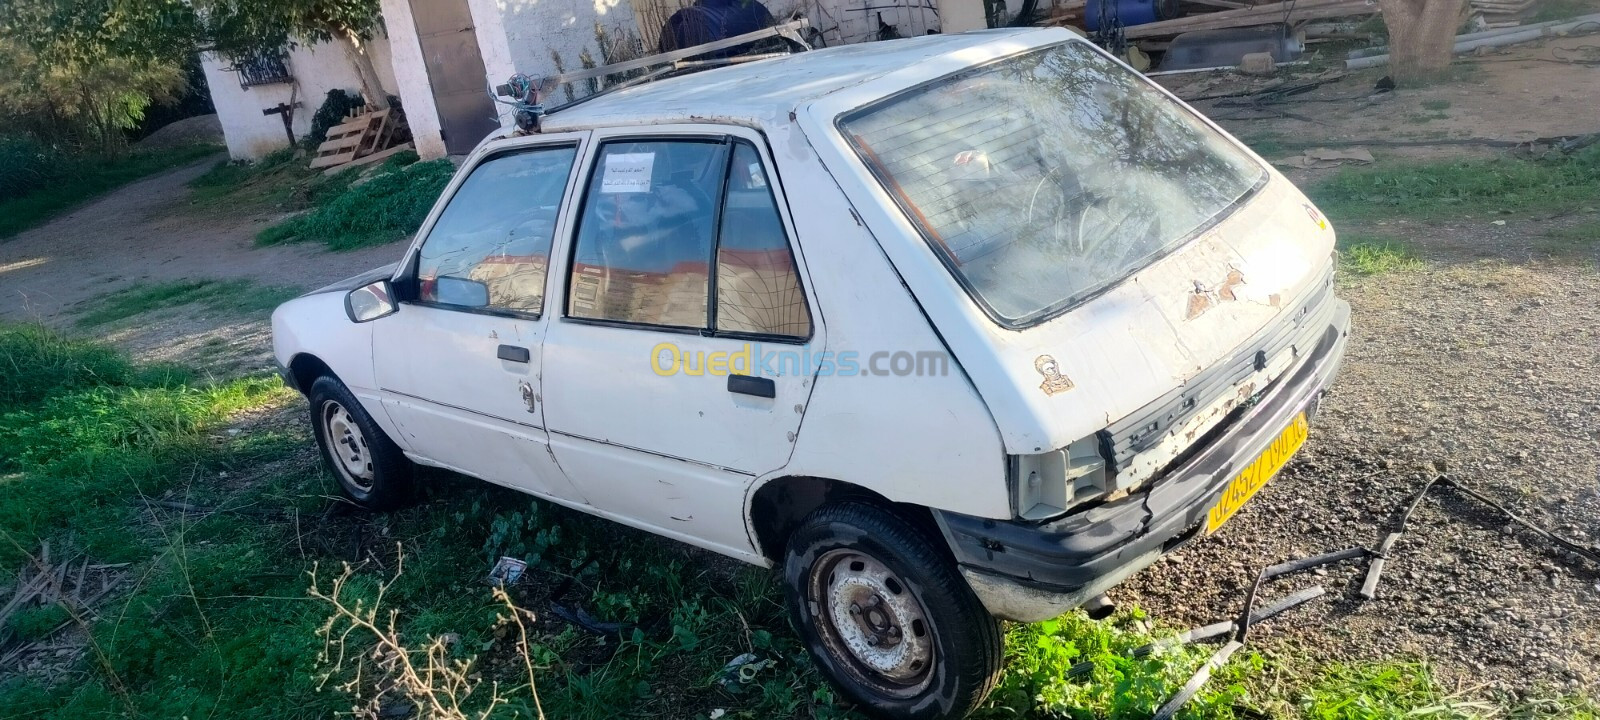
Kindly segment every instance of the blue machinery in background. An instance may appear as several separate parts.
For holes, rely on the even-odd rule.
[[[1103,29],[1129,27],[1177,17],[1178,13],[1177,0],[1090,0],[1086,3],[1084,17],[1087,30],[1098,33]]]

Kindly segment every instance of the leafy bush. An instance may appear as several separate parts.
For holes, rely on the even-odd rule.
[[[1169,649],[1140,658],[1132,657],[1133,649],[1151,642],[1152,636],[1137,629],[1144,616],[1136,609],[1105,622],[1090,621],[1082,612],[1073,612],[1042,623],[1006,625],[1006,664],[999,684],[986,707],[974,715],[980,718],[1030,717],[1061,718],[1098,717],[1113,718],[1147,718],[1177,690],[1212,651],[1209,647],[1183,646]],[[1185,715],[1221,718],[1233,717],[1232,706],[1244,691],[1223,677],[1209,686],[1189,707]],[[1255,662],[1253,654],[1247,652],[1234,659],[1229,667],[1244,667]],[[1092,669],[1078,676],[1065,672],[1079,662],[1092,662]]]
[[[346,250],[382,244],[401,239],[415,232],[454,174],[454,165],[447,160],[435,160],[404,165],[398,154],[386,162],[364,182],[351,182],[342,191],[324,196],[309,212],[263,230],[257,237],[258,244],[268,245],[290,242],[322,242],[333,250]],[[354,177],[358,174],[348,170],[333,177]]]
[[[61,173],[60,163],[63,159],[57,150],[25,136],[0,136],[0,201],[19,198],[37,190]]]
[[[340,89],[328,90],[323,102],[313,116],[311,128],[307,135],[303,136],[300,142],[301,146],[308,150],[314,150],[326,140],[327,130],[342,123],[351,112],[365,106],[365,101],[360,94]]]
[[[182,63],[109,48],[89,61],[69,46],[83,36],[34,22],[54,13],[37,11],[5,18],[11,23],[0,37],[0,127],[26,133],[64,146],[113,153],[127,147],[128,133],[143,122],[146,110],[154,104],[172,102],[187,92],[187,80]],[[58,38],[65,42],[60,48],[42,48]],[[119,26],[107,31],[112,35],[126,29]]]

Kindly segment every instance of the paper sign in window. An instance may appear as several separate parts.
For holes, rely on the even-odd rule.
[[[601,193],[637,193],[650,191],[655,153],[623,153],[608,155],[605,159],[601,188]]]

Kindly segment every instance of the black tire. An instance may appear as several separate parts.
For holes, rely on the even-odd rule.
[[[336,479],[343,494],[354,503],[371,510],[388,510],[404,506],[412,500],[414,489],[414,466],[398,447],[373,420],[353,394],[335,377],[324,375],[314,381],[308,394],[313,428],[323,459]]]
[[[998,622],[987,612],[939,546],[940,540],[890,511],[862,503],[849,502],[821,507],[806,518],[790,537],[783,569],[787,602],[794,623],[819,667],[845,695],[878,717],[928,720],[965,717],[984,700],[998,681],[1002,655],[1002,636]]]

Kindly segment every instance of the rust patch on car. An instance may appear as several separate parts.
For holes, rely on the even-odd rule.
[[[1039,387],[1046,395],[1050,396],[1073,389],[1075,385],[1072,381],[1061,373],[1056,359],[1049,355],[1039,355],[1034,362],[1035,369],[1045,378]]]
[[[1242,273],[1236,269],[1230,269],[1230,270],[1218,292],[1219,298],[1225,302],[1231,302],[1236,300],[1237,298],[1234,292],[1235,287],[1244,283],[1244,279]]]
[[[1194,281],[1194,292],[1189,296],[1186,319],[1193,320],[1216,305],[1227,302],[1233,302],[1238,299],[1235,288],[1246,283],[1242,272],[1235,268],[1230,268],[1224,280],[1213,289],[1208,289],[1204,283],[1198,280]]]

